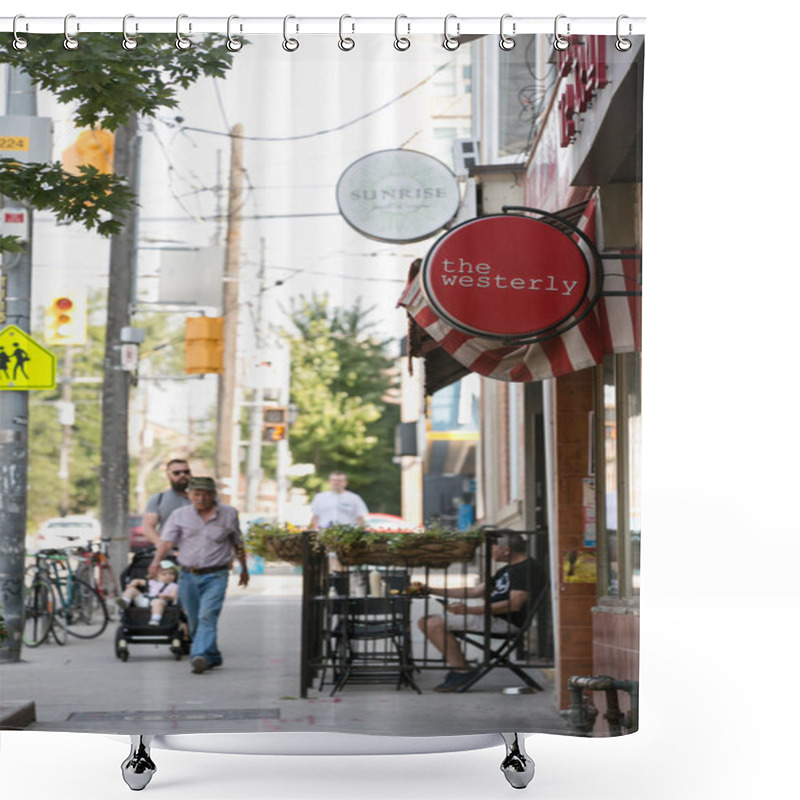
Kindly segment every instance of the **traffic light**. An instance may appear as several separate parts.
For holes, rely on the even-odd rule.
[[[287,409],[284,407],[267,407],[264,411],[264,436],[267,441],[280,441],[286,439],[288,434],[287,415]]]
[[[84,292],[70,290],[53,296],[49,303],[45,307],[45,321],[44,340],[47,345],[81,345],[86,343],[88,326],[86,297]]]
[[[190,317],[186,318],[185,341],[185,374],[219,374],[223,372],[223,317]]]
[[[275,442],[283,440],[287,438],[287,426],[284,424],[270,424],[265,427],[265,432],[267,441],[275,441]]]
[[[93,166],[102,174],[113,174],[114,146],[114,133],[100,128],[89,130],[84,130],[78,136],[75,142],[62,152],[62,166],[65,172],[75,175],[80,175],[80,166]]]

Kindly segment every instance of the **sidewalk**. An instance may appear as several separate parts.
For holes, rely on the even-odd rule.
[[[518,679],[507,670],[495,670],[465,694],[441,694],[430,691],[444,678],[441,670],[424,670],[415,677],[424,694],[387,685],[349,685],[331,699],[329,684],[320,693],[315,685],[306,700],[299,697],[300,629],[300,575],[289,567],[270,568],[268,575],[254,575],[247,590],[236,586],[237,576],[232,576],[219,627],[224,666],[200,675],[192,674],[187,660],[174,661],[167,646],[143,645],[132,647],[126,664],[114,657],[114,621],[97,640],[80,641],[70,638],[63,648],[49,641],[37,648],[23,648],[21,663],[1,665],[0,728],[25,727],[30,730],[123,733],[169,733],[296,731],[305,730],[404,735],[465,734],[505,730],[570,733],[555,707],[549,677],[540,670],[534,675],[547,690],[535,694],[505,695],[501,689],[518,685]],[[33,703],[35,720],[9,716]],[[421,648],[422,636],[412,622],[413,649]]]

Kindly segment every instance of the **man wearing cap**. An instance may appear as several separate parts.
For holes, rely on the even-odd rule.
[[[239,586],[248,586],[249,576],[237,511],[234,507],[218,503],[214,479],[207,477],[193,477],[188,486],[188,494],[191,504],[173,511],[165,523],[153,562],[148,570],[152,574],[173,546],[178,548],[178,560],[180,568],[179,597],[189,622],[189,631],[192,641],[190,660],[193,672],[200,673],[222,664],[222,657],[217,645],[217,622],[222,609],[230,570],[235,557],[241,565]]]

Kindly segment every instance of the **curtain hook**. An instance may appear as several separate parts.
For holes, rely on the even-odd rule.
[[[449,14],[445,17],[444,26],[444,38],[442,44],[444,48],[451,52],[457,50],[460,45],[458,37],[460,33],[460,22],[456,21],[456,34],[454,37],[449,35],[448,26],[450,19],[457,19],[456,14]]]
[[[624,52],[630,49],[632,45],[631,40],[621,37],[621,21],[624,19],[630,19],[625,15],[621,15],[617,18],[616,31],[617,40],[615,46],[619,51]],[[629,21],[628,26],[628,35],[631,35],[632,31],[632,25]]]
[[[339,22],[339,39],[338,46],[342,51],[349,51],[355,48],[355,41],[350,37],[343,37],[343,24],[345,19],[353,19],[350,15],[345,14],[340,17]],[[355,23],[351,23],[353,34],[355,31]]]
[[[560,14],[555,17],[554,30],[554,36],[553,47],[559,51],[565,51],[569,46],[569,40],[561,36],[558,29],[559,25],[559,20],[568,18],[564,14]],[[566,27],[567,37],[570,33],[570,24],[568,21]]]
[[[227,39],[226,46],[229,51],[233,52],[237,52],[242,49],[242,42],[231,34],[233,20],[240,18],[235,15],[228,16],[227,27]],[[242,26],[240,24],[240,31],[242,30]]]
[[[402,19],[407,19],[407,15],[398,15],[395,19],[395,36],[394,47],[399,51],[404,51],[409,49],[411,45],[410,39],[406,37],[400,37],[399,32],[399,21]],[[410,35],[410,23],[407,22],[407,35]]]
[[[68,28],[69,20],[75,18],[76,14],[67,14],[64,19],[64,41],[63,45],[66,50],[74,50],[78,48],[79,44],[78,40],[70,35]],[[76,32],[79,31],[79,24],[76,23]]]
[[[122,30],[123,37],[122,42],[122,47],[128,51],[135,49],[138,45],[137,40],[129,35],[127,31],[127,24],[129,19],[134,19],[134,15],[128,14],[123,17]],[[134,23],[134,27],[138,32],[138,23]]]
[[[186,19],[189,15],[185,14],[179,14],[176,19],[176,38],[175,45],[178,50],[186,50],[190,48],[192,44],[190,39],[184,36],[181,32],[180,27],[182,19]],[[191,32],[191,22],[189,25],[189,29]]]
[[[283,26],[283,37],[282,48],[288,52],[294,52],[299,48],[300,44],[297,38],[289,37],[288,34],[288,28],[289,20],[293,20],[297,18],[291,15],[287,15],[284,19]],[[295,32],[299,32],[299,26],[297,23],[295,27]]]
[[[505,21],[512,18],[512,14],[505,14],[501,17],[500,24],[500,37],[499,46],[502,50],[507,51],[511,50],[516,46],[516,41],[513,37],[516,33],[516,23],[512,22],[511,36],[506,35],[504,29]]]
[[[24,50],[28,47],[28,43],[27,39],[20,37],[17,30],[18,20],[25,19],[24,15],[16,15],[13,19],[12,31],[13,33],[13,40],[12,44],[15,50],[20,51]],[[28,31],[28,24],[25,22],[25,30]]]

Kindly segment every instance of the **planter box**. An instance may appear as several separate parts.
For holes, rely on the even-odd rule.
[[[410,541],[397,546],[377,541],[363,544],[352,545],[336,550],[340,562],[345,566],[364,565],[445,568],[452,563],[471,561],[478,545],[478,541],[456,541]],[[411,539],[415,534],[407,534]]]
[[[302,536],[298,535],[292,535],[290,536],[268,536],[263,539],[263,545],[266,556],[271,556],[276,560],[284,561],[296,565],[302,565],[303,559]]]

